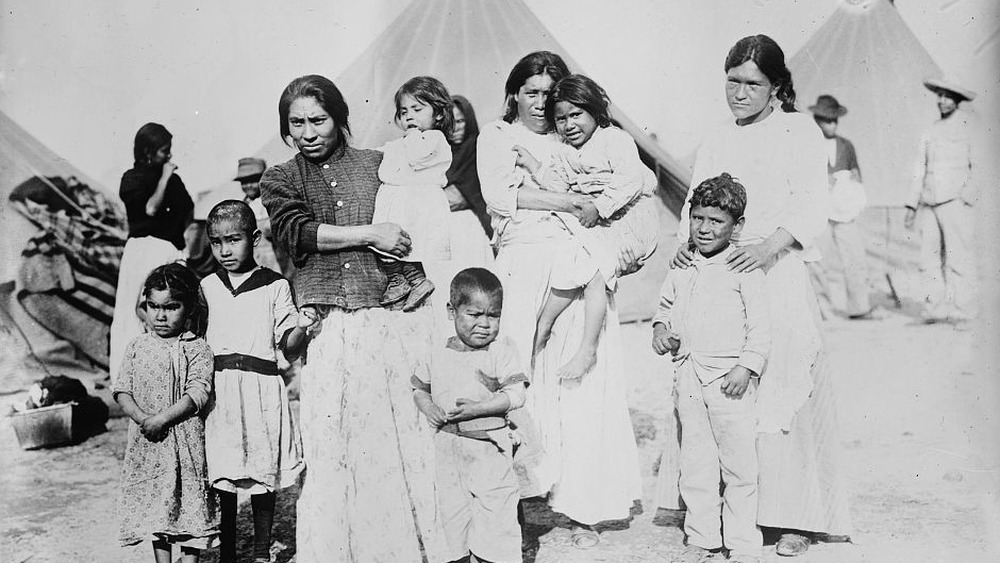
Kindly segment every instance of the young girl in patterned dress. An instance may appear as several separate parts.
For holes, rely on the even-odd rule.
[[[156,562],[170,562],[172,545],[179,545],[184,563],[196,563],[202,550],[214,545],[218,523],[214,499],[208,490],[202,411],[212,391],[213,354],[203,337],[207,315],[196,274],[183,265],[172,263],[155,268],[144,281],[142,307],[145,311],[151,331],[135,338],[127,345],[119,374],[114,386],[114,398],[131,420],[122,472],[119,505],[121,545],[133,545],[148,539],[152,541]]]

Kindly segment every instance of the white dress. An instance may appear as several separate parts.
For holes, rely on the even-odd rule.
[[[545,353],[535,365],[525,407],[534,418],[545,448],[545,463],[538,468],[536,478],[548,481],[550,507],[583,524],[628,517],[634,500],[642,497],[637,450],[626,401],[618,317],[612,295],[597,352],[597,365],[577,384],[561,384],[554,372],[572,356],[581,338],[584,311],[582,298],[574,301],[558,319]],[[549,293],[553,258],[577,245],[559,218],[550,212],[517,209],[517,190],[524,186],[537,187],[529,175],[515,167],[514,144],[523,146],[545,165],[561,144],[555,134],[539,135],[520,124],[497,121],[486,125],[479,136],[478,167],[483,195],[493,219],[498,253],[495,268],[505,289],[501,334],[512,339],[522,356],[523,365],[529,365],[537,314]]]
[[[215,395],[206,419],[205,437],[209,484],[215,488],[231,492],[241,489],[256,494],[275,491],[293,484],[304,466],[301,441],[290,410],[286,387],[280,374],[263,374],[258,371],[229,368],[215,371]],[[284,334],[296,326],[297,314],[288,282],[278,274],[266,268],[258,268],[242,276],[215,273],[202,280],[202,288],[209,306],[209,323],[206,338],[216,357],[239,354],[270,362],[277,368],[277,346]]]
[[[410,262],[441,261],[450,259],[450,241],[448,228],[450,209],[443,189],[447,184],[446,174],[451,164],[451,148],[442,132],[435,130],[425,131],[411,130],[402,138],[388,142],[381,149],[383,157],[378,174],[382,184],[377,194],[372,224],[386,222],[397,223],[410,235],[412,244],[411,251],[403,260]]]

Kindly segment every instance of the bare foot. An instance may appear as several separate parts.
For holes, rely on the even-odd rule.
[[[560,379],[567,380],[578,380],[585,376],[596,364],[596,351],[592,349],[581,348],[570,360],[557,371],[557,375]]]

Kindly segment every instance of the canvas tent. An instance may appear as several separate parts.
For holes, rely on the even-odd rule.
[[[334,79],[349,104],[353,144],[360,147],[378,147],[401,134],[393,122],[393,93],[410,77],[427,74],[440,79],[452,93],[467,96],[482,122],[491,120],[502,112],[504,80],[514,63],[527,53],[538,50],[549,50],[562,55],[573,72],[587,73],[559,43],[521,0],[498,2],[455,0],[414,0],[342,74]],[[676,229],[675,215],[679,209],[689,181],[690,171],[662,149],[618,108],[613,108],[613,116],[636,141],[643,160],[659,177],[661,198],[672,206],[673,215],[662,205],[664,247],[670,244]],[[636,301],[619,303],[622,319],[649,317],[655,304],[650,291],[634,292],[623,290],[621,294],[626,300],[631,293]],[[199,199],[195,217],[204,217],[212,205],[227,197],[241,197],[236,182],[228,182]],[[272,164],[289,159],[293,152],[276,136],[254,155]],[[634,284],[657,285],[664,275],[665,261],[660,260],[625,281]]]
[[[50,373],[100,379],[107,365],[107,336],[113,307],[118,265],[125,238],[124,214],[79,171],[39,142],[4,114],[0,112],[0,393],[23,389],[30,382]]]
[[[884,281],[891,275],[898,291],[906,294],[916,268],[918,248],[916,235],[903,227],[903,200],[910,185],[920,135],[936,116],[932,97],[922,84],[926,77],[941,75],[941,70],[910,30],[897,11],[887,0],[845,0],[789,61],[800,106],[804,110],[822,94],[833,94],[849,111],[839,122],[838,133],[854,142],[870,205],[858,220],[865,231],[868,250],[876,281]],[[836,255],[828,240],[821,247],[828,272],[839,271]]]

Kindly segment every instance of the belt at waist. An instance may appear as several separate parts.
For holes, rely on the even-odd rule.
[[[450,433],[469,438],[484,440],[492,440],[487,431],[500,429],[507,426],[507,422],[505,418],[501,417],[486,417],[455,423],[448,423],[440,427],[441,431]]]
[[[215,371],[221,371],[227,369],[231,369],[254,372],[262,375],[271,376],[276,376],[281,374],[275,361],[267,360],[248,355],[240,354],[226,354],[214,356],[214,367]]]

